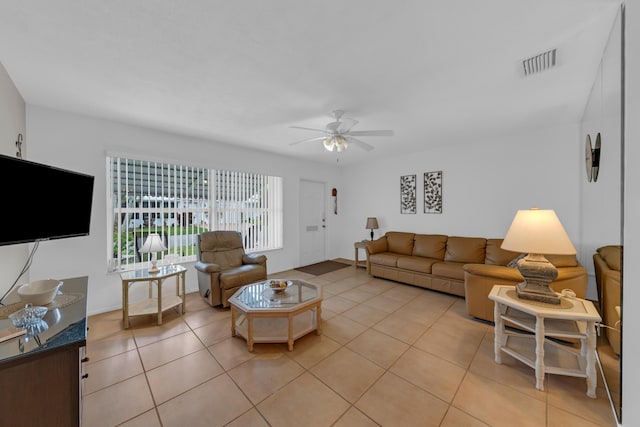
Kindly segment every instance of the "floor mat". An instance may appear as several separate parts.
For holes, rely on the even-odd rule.
[[[320,275],[324,274],[344,268],[352,266],[352,264],[348,264],[340,262],[330,260],[301,267],[295,268],[295,270],[314,275]]]

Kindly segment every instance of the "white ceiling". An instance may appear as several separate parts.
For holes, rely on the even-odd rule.
[[[322,134],[289,128],[295,126],[322,128],[331,120],[331,110],[341,109],[360,122],[353,130],[394,129],[394,137],[361,137],[377,149],[367,152],[354,145],[340,155],[340,165],[368,161],[397,152],[412,152],[485,132],[492,133],[579,120],[595,78],[606,41],[621,2],[617,0],[427,0],[405,1],[377,0],[241,0],[231,1],[189,0],[24,0],[0,2],[0,60],[28,104],[39,105],[287,155],[335,164],[336,155],[323,149],[320,141],[292,145],[288,144]],[[558,67],[525,78],[520,60],[557,47]]]

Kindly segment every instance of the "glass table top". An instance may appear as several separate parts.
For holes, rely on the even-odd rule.
[[[320,298],[320,292],[317,286],[300,280],[286,280],[288,286],[283,290],[277,289],[275,290],[270,287],[272,281],[278,282],[285,281],[284,279],[270,279],[265,281],[259,282],[245,286],[230,298],[230,302],[240,303],[243,306],[250,309],[274,309],[290,307],[315,300]]]
[[[120,274],[121,280],[132,281],[140,281],[152,279],[162,278],[173,275],[176,275],[185,271],[186,271],[186,268],[180,265],[166,265],[162,266],[158,266],[159,270],[157,273],[150,273],[148,268],[132,270],[124,272]]]

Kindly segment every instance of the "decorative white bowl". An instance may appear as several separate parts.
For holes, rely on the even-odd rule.
[[[51,279],[47,279],[45,280],[40,280],[22,285],[18,288],[17,292],[22,302],[42,306],[51,303],[55,297],[58,290],[63,283],[62,281]]]
[[[281,294],[285,292],[286,288],[292,284],[292,282],[283,280],[271,280],[269,284],[269,288],[276,294]]]

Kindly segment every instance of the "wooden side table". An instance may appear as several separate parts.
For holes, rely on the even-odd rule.
[[[162,266],[158,273],[149,273],[148,269],[140,269],[121,273],[123,309],[123,321],[125,329],[129,328],[129,317],[132,316],[150,314],[157,314],[157,324],[162,325],[162,315],[163,311],[175,307],[180,306],[180,313],[184,315],[185,309],[185,282],[186,268],[180,265]],[[148,282],[148,298],[133,304],[129,303],[129,287],[136,282]],[[165,280],[175,276],[175,295],[163,296],[162,286]],[[156,285],[157,289],[154,297],[153,286]]]
[[[494,285],[488,297],[494,301],[495,338],[494,343],[495,362],[501,364],[501,352],[508,354],[535,369],[536,385],[537,390],[544,390],[544,375],[547,373],[587,378],[587,397],[596,398],[597,377],[595,368],[596,358],[596,339],[595,324],[602,320],[591,301],[577,298],[563,298],[560,305],[547,304],[518,298],[513,286]],[[581,344],[580,351],[546,338],[579,339]],[[535,335],[505,331],[505,320]]]
[[[354,267],[359,267],[366,268],[366,259],[362,261],[359,260],[359,250],[361,249],[365,249],[367,241],[366,240],[364,241],[355,242],[354,244],[355,252],[355,258]]]

